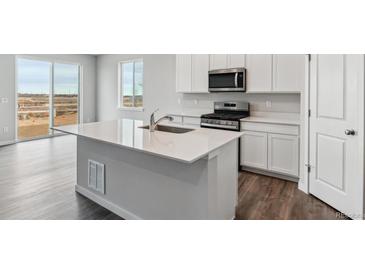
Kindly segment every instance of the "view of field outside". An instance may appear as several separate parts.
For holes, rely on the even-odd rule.
[[[49,135],[51,98],[51,73],[52,63],[43,61],[24,59],[17,59],[18,111],[17,115],[18,127],[18,139],[26,139]],[[79,82],[79,66],[71,64],[61,64],[55,63],[53,66],[53,86],[54,90],[53,103],[53,124],[56,126],[78,123],[78,104]]]
[[[143,60],[137,60],[135,61],[122,63],[121,72],[121,78],[122,82],[121,89],[121,105],[125,107],[143,107]]]

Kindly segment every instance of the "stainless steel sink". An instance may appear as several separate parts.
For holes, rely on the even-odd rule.
[[[161,125],[156,125],[155,127],[155,131],[161,131],[173,133],[179,134],[184,133],[186,133],[194,130],[195,129],[185,128],[176,127]],[[149,129],[149,125],[145,126],[139,127],[141,128],[150,130]]]

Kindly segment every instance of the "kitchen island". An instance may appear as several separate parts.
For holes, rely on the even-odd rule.
[[[238,138],[243,134],[239,132],[199,128],[195,128],[191,131],[183,133],[171,133],[157,130],[153,132],[141,127],[145,124],[142,120],[123,119],[119,120],[57,127],[52,129],[77,136],[77,184],[75,188],[77,192],[117,214],[125,219],[233,219],[235,215],[235,207],[237,202],[238,158]]]

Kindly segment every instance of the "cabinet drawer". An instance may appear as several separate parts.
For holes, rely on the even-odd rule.
[[[178,116],[170,115],[174,118],[173,119],[172,123],[181,124],[182,124],[182,116]]]
[[[253,131],[282,134],[295,135],[299,135],[299,126],[293,125],[272,124],[268,123],[264,123],[246,122],[241,122],[241,131],[247,131],[245,130]]]
[[[184,116],[183,119],[182,123],[185,124],[196,125],[200,125],[200,118],[194,117],[190,117]]]

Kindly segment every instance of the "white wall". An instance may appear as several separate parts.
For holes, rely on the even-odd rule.
[[[155,55],[101,55],[97,56],[97,121],[110,120],[125,117],[131,117],[145,119],[146,115],[157,108],[160,108],[161,113],[166,112],[171,102],[176,95],[173,89],[175,85],[175,55]],[[118,62],[125,60],[142,57],[144,62],[144,112],[140,112],[121,110],[117,110],[118,100]]]
[[[263,112],[285,112],[299,114],[300,110],[300,96],[285,94],[280,95],[231,93],[189,94],[175,93],[175,83],[176,79],[175,72],[175,55],[99,55],[97,58],[97,120],[100,121],[116,119],[126,117],[140,118],[146,120],[152,111],[159,107],[161,111],[160,115],[167,112],[187,110],[200,110],[213,109],[213,101],[236,100],[248,101],[251,105],[251,110]],[[140,112],[121,110],[117,110],[118,90],[117,82],[118,66],[118,62],[134,58],[143,58],[144,62],[144,112]],[[271,108],[266,108],[266,100],[270,100],[272,104]]]
[[[8,104],[0,104],[0,144],[14,141],[16,137],[15,134],[15,61],[16,55],[2,55],[0,57],[0,98],[8,98]],[[59,61],[75,63],[82,65],[83,71],[83,99],[82,103],[83,107],[83,113],[82,122],[95,121],[96,113],[95,108],[96,110],[96,57],[91,55],[69,55],[57,54],[55,55],[22,55],[22,57],[29,57],[52,61],[56,62]],[[10,131],[6,134],[3,133],[3,129],[6,125]]]
[[[15,139],[15,59],[13,55],[0,55],[0,98],[8,98],[8,103],[0,103],[0,145],[4,143],[10,142]],[[8,127],[9,129],[8,133],[4,133],[3,130],[4,127]]]

